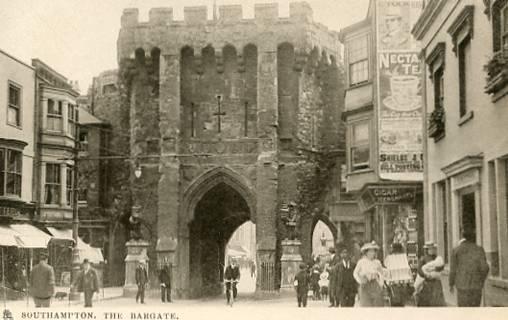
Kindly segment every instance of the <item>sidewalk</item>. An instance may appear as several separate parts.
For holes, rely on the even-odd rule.
[[[106,288],[101,288],[98,294],[94,294],[93,302],[98,302],[106,300],[110,300],[114,299],[121,298],[123,293],[123,287],[110,287]],[[78,305],[83,304],[83,294],[80,295],[80,300],[69,301],[68,292],[69,294],[69,287],[56,287],[54,292],[63,292],[68,293],[66,297],[62,299],[57,299],[53,298],[51,304],[53,306],[58,306],[63,307],[69,305]],[[27,301],[26,297],[22,300],[7,300],[5,304],[6,307],[15,309],[28,307],[33,309],[35,306],[31,296]],[[2,308],[5,302],[1,301]]]

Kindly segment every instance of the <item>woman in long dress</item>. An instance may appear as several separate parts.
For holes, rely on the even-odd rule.
[[[403,245],[400,243],[393,243],[391,246],[392,252],[384,259],[384,264],[388,272],[387,282],[391,290],[391,306],[395,306],[404,307],[410,289],[410,285],[413,281],[413,276],[408,261],[407,256],[404,251]]]
[[[446,305],[444,297],[443,289],[441,279],[438,277],[428,277],[422,269],[423,266],[437,258],[436,250],[436,246],[433,242],[428,242],[424,245],[425,255],[419,260],[418,267],[418,275],[424,279],[422,288],[417,295],[417,307],[440,307]],[[443,267],[441,267],[440,270],[435,271],[442,271]]]
[[[380,261],[376,258],[379,247],[373,240],[373,242],[365,244],[361,249],[363,256],[358,262],[353,273],[355,279],[359,285],[359,298],[361,307],[380,307],[384,306],[383,291],[384,278],[383,275],[383,268]]]

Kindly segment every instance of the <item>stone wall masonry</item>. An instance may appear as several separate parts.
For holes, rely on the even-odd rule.
[[[237,6],[219,6],[219,13],[223,13],[218,20],[206,20],[206,12],[205,7],[188,7],[184,9],[186,21],[174,21],[171,12],[170,8],[155,8],[150,11],[151,21],[143,23],[138,21],[139,13],[137,9],[125,9],[122,19],[122,26],[118,41],[118,60],[128,57],[132,57],[134,52],[138,48],[142,48],[148,53],[155,47],[160,48],[163,54],[189,46],[199,50],[207,45],[211,45],[216,48],[222,48],[228,44],[234,44],[239,53],[243,47],[251,43],[259,47],[265,41],[277,43],[290,42],[297,48],[308,50],[316,46],[339,59],[341,46],[338,40],[338,34],[317,23],[312,21],[312,10],[308,4],[299,2],[290,4],[290,18],[278,17],[278,8],[276,4],[267,4],[255,5],[255,19],[242,19],[241,14],[241,8]],[[231,27],[234,22],[234,28]]]

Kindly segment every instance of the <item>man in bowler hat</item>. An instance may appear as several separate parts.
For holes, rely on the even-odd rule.
[[[77,290],[84,293],[84,298],[85,302],[84,307],[92,307],[92,301],[94,292],[99,292],[99,286],[98,277],[96,271],[92,268],[88,259],[84,259],[82,265],[82,269],[77,278],[73,286],[77,285]]]
[[[30,292],[33,297],[36,308],[42,307],[46,308],[50,306],[51,298],[54,293],[55,289],[55,277],[53,267],[47,264],[48,255],[45,253],[41,253],[39,262],[32,270],[30,277]]]

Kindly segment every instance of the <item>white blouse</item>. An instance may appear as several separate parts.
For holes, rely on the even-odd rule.
[[[376,259],[370,261],[367,257],[362,257],[358,262],[353,273],[354,279],[360,284],[364,284],[372,280],[376,280],[380,286],[383,286],[384,281],[383,272],[383,268],[380,261]]]

